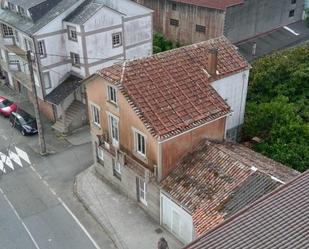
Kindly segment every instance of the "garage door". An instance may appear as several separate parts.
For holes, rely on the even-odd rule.
[[[193,229],[193,224],[191,215],[187,213],[184,209],[179,206],[174,202],[170,200],[167,196],[161,193],[161,222],[164,227],[165,227],[170,231],[180,240],[184,243],[188,243],[192,241]]]

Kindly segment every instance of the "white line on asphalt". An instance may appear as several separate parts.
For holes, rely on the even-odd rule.
[[[4,135],[2,135],[2,136],[4,140],[8,140],[8,138]]]
[[[80,227],[84,232],[92,243],[96,249],[100,249],[100,248],[93,238],[91,236],[86,229],[77,218],[67,206],[62,200],[60,197],[57,198],[58,200],[66,210],[72,217],[75,221]]]
[[[300,35],[299,34],[299,33],[296,32],[290,28],[286,26],[282,27],[285,29],[296,36]]]
[[[41,249],[40,248],[34,238],[26,225],[21,218],[13,205],[7,197],[6,194],[5,195],[3,191],[0,187],[0,191],[11,208],[18,219],[21,223],[28,234],[33,243],[37,249]]]
[[[37,172],[33,166],[31,165],[30,167],[43,182],[48,188],[52,194],[56,196],[58,200],[61,204],[71,216],[74,220],[79,226],[86,235],[96,249],[101,249],[99,246],[91,236],[84,226],[82,224],[78,219],[68,207],[61,198],[57,196],[56,192],[50,187],[46,180],[42,180],[42,179],[41,175]]]

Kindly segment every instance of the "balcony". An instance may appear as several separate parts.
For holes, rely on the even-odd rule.
[[[4,45],[5,48],[11,53],[13,53],[18,57],[24,61],[27,61],[27,56],[25,51],[16,45]]]
[[[100,147],[116,158],[120,163],[126,167],[130,168],[132,170],[137,174],[142,177],[146,179],[147,181],[155,178],[155,167],[156,167],[154,163],[149,161],[149,159],[147,164],[141,161],[137,158],[135,157],[133,153],[120,145],[119,149],[113,146],[106,132],[103,133],[105,134],[98,136],[100,143]]]

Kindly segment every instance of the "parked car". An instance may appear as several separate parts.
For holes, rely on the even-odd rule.
[[[0,96],[0,112],[3,116],[8,117],[9,117],[11,113],[17,109],[17,105],[11,101],[5,98]]]
[[[33,117],[28,113],[23,110],[20,109],[15,112],[12,112],[10,116],[10,122],[11,126],[19,130],[20,130],[21,134],[25,136],[26,135],[35,134],[38,132],[37,127],[37,123],[35,118]]]

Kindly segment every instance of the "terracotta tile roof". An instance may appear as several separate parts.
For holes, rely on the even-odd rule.
[[[244,0],[173,0],[176,2],[184,3],[198,6],[216,9],[223,10],[224,10],[228,7],[234,6],[236,5],[243,4],[244,2]]]
[[[248,206],[184,248],[182,249],[240,249],[238,248],[247,249],[259,248],[268,249],[278,248],[291,249],[305,249],[309,247],[309,171],[307,171],[289,183],[278,188],[274,191]]]
[[[177,202],[186,207],[192,216],[195,229],[197,235],[201,235],[218,224],[237,211],[278,187],[282,182],[279,177],[284,175],[285,180],[290,180],[300,174],[293,170],[286,170],[286,167],[262,156],[261,157],[252,151],[248,151],[240,145],[227,143],[219,143],[203,141],[191,154],[187,155],[169,175],[162,181],[161,186],[163,190]],[[242,156],[235,157],[233,152],[226,149],[240,147],[239,151],[243,150],[248,152],[247,157],[243,151]],[[252,155],[260,159],[254,162],[246,160],[248,155]],[[271,162],[268,170],[266,161]]]
[[[129,103],[151,133],[156,137],[169,137],[180,133],[184,131],[224,116],[230,112],[230,108],[209,83],[214,80],[219,79],[248,68],[248,64],[231,43],[224,37],[215,39],[165,52],[143,59],[126,62],[122,65],[115,65],[111,67],[105,68],[98,72],[99,75],[117,86],[124,95]],[[218,74],[214,77],[210,78],[206,69],[210,48],[218,48]]]

